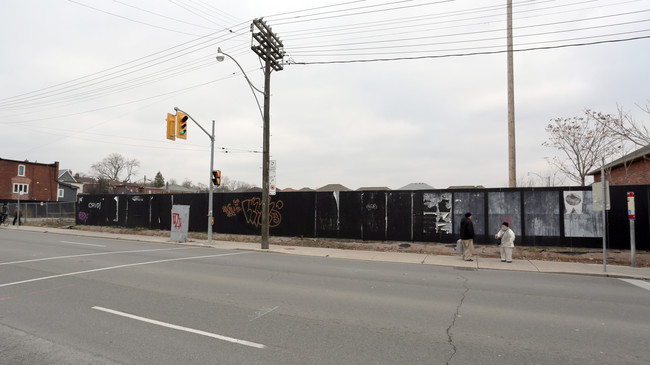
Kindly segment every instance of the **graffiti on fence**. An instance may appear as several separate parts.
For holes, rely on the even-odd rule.
[[[281,210],[284,204],[283,201],[279,200],[276,202],[271,202],[270,205],[269,226],[271,227],[275,227],[279,226],[282,220],[282,216],[278,210]]]
[[[101,202],[89,202],[88,204],[88,208],[91,209],[101,209]]]
[[[179,213],[174,213],[172,214],[173,222],[173,226],[176,230],[180,230],[182,227],[182,219]]]
[[[88,219],[88,214],[85,212],[80,211],[78,214],[79,221],[80,219],[85,225]]]
[[[239,199],[235,199],[230,203],[222,206],[222,210],[228,218],[234,217],[241,212],[245,216],[246,223],[257,227],[261,226],[262,206],[262,202],[261,198],[256,197],[254,198],[248,199],[241,201]],[[282,221],[282,216],[280,212],[284,205],[282,200],[270,202],[269,227],[276,227],[280,225]]]
[[[235,199],[231,203],[222,206],[222,210],[226,215],[229,218],[234,217],[239,213],[243,210],[242,209],[240,205],[240,201],[239,199]]]

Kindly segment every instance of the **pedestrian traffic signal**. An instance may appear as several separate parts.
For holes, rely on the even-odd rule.
[[[166,117],[167,125],[167,136],[166,138],[170,140],[175,140],[176,122],[176,116],[170,113],[167,113],[167,119]]]
[[[212,171],[212,181],[215,186],[220,186],[221,182],[221,171],[219,170],[216,170]]]
[[[176,137],[182,139],[186,139],[187,137],[187,124],[188,118],[187,114],[181,112],[177,112],[176,118],[176,122],[177,130]]]

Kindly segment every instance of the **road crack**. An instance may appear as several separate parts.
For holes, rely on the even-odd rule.
[[[456,321],[460,316],[460,310],[463,303],[469,290],[467,283],[468,279],[458,273],[458,277],[463,278],[463,286],[464,290],[462,294],[461,298],[455,312],[451,323],[447,329],[446,328],[446,333],[448,337],[448,342],[452,349],[452,353],[446,362],[447,365],[449,365],[456,354],[458,350],[453,338],[452,331],[455,325]]]

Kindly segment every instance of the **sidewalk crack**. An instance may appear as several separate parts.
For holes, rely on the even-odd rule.
[[[456,354],[458,350],[453,338],[452,331],[453,328],[457,319],[460,315],[460,310],[463,303],[469,290],[467,283],[468,279],[461,275],[457,276],[463,279],[463,286],[464,290],[461,298],[455,312],[451,323],[447,329],[446,328],[446,333],[448,337],[448,342],[452,349],[452,353],[446,362],[447,365],[449,365]]]
[[[535,267],[535,269],[539,272],[541,272],[537,266],[530,260],[527,261],[531,264],[531,265]]]

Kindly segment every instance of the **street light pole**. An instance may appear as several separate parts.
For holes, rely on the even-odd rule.
[[[186,114],[190,120],[191,120],[210,138],[211,142],[210,166],[209,179],[208,215],[208,243],[212,243],[213,229],[212,225],[213,219],[213,187],[212,176],[214,157],[215,126],[215,122],[216,121],[212,120],[212,134],[208,133],[203,127],[186,112],[182,110],[177,107],[173,107],[176,112],[180,112]]]
[[[209,176],[210,176],[208,185],[209,187],[208,222],[208,243],[212,242],[214,218],[213,207],[213,192],[214,190],[212,178],[212,171],[214,171],[214,152],[215,120],[212,120],[212,133],[210,137],[211,141],[210,167]]]

